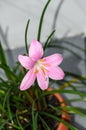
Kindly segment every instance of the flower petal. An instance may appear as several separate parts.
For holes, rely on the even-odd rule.
[[[38,72],[37,75],[37,79],[39,86],[42,90],[44,90],[48,88],[49,80],[48,76],[45,75],[40,72]]]
[[[27,56],[19,55],[18,58],[19,61],[23,67],[27,69],[31,69],[34,65],[34,61],[32,60],[31,59],[31,58]]]
[[[60,80],[64,78],[64,74],[63,70],[59,67],[50,67],[49,73],[49,77],[52,79],[56,80]]]
[[[31,86],[34,82],[36,78],[36,75],[34,74],[34,70],[32,69],[28,72],[27,73],[23,79],[20,86],[20,90],[22,90],[22,91],[27,89],[31,87]]]
[[[47,57],[43,58],[46,59],[46,63],[50,64],[52,66],[56,66],[60,64],[62,62],[63,58],[61,54],[55,54],[51,55]]]
[[[30,46],[29,51],[29,55],[31,58],[32,59],[35,61],[36,61],[42,57],[43,55],[43,49],[41,43],[37,42],[39,41],[33,40]]]

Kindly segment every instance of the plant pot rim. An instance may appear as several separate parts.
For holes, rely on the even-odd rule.
[[[56,93],[54,94],[53,94],[58,100],[61,104],[61,106],[66,106],[66,103],[65,103],[63,98],[60,94]],[[70,115],[66,112],[63,112],[61,116],[61,119],[65,120],[63,121],[68,121],[69,123],[70,119]],[[56,130],[68,130],[69,128],[62,123],[59,123],[59,124]],[[48,91],[51,91],[52,89],[53,88],[48,88]]]

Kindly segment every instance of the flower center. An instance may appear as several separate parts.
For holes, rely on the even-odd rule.
[[[51,65],[46,63],[46,59],[41,59],[39,60],[35,63],[34,69],[34,73],[37,74],[39,72],[41,72],[45,75],[46,72],[48,72],[48,67]]]

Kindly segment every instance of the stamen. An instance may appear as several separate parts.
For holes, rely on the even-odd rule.
[[[47,67],[51,65],[47,63],[43,63],[43,65]]]
[[[51,65],[45,62],[47,60],[45,59],[41,59],[37,61],[35,65],[34,72],[34,74],[37,74],[40,70],[44,76],[45,78],[46,72],[48,72],[47,66],[48,67]]]
[[[45,59],[40,59],[40,62],[45,62],[47,60]]]

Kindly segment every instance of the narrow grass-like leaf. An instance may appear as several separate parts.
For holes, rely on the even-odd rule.
[[[55,29],[48,37],[45,43],[43,49],[44,47],[44,50],[47,48],[50,42],[49,42],[51,38],[55,32]]]
[[[13,87],[9,88],[6,94],[5,95],[3,102],[3,110],[5,107],[5,105],[8,98],[10,92],[12,88]],[[5,113],[2,113],[2,117],[3,115]]]
[[[25,90],[25,94],[31,104],[33,104],[34,101],[31,95],[26,91]]]
[[[1,88],[0,91],[0,95],[4,95],[5,94],[5,90],[4,92]]]
[[[4,71],[8,79],[12,79],[10,78],[13,77],[11,73],[11,76],[10,74],[7,70],[11,71],[10,68],[11,67],[8,67],[5,55],[4,51],[1,45],[1,42],[0,44],[0,69],[1,67]],[[14,75],[14,74],[13,73],[13,75]]]
[[[18,77],[10,70],[9,66],[2,64],[0,64],[0,68],[3,69],[8,79],[13,80],[18,79]]]
[[[28,19],[25,31],[25,43],[26,53],[28,53],[28,47],[27,42],[28,44],[27,39],[27,34],[29,25],[30,19]]]
[[[38,123],[37,125],[38,121],[38,114],[40,113],[36,112],[35,117],[35,129],[37,130],[38,128]]]
[[[69,128],[71,129],[69,130],[79,130],[67,122],[63,120],[58,117],[46,112],[40,112],[40,114],[45,115],[52,118],[53,119],[57,121],[61,122]]]
[[[41,33],[43,21],[44,16],[47,8],[51,0],[48,0],[48,1],[44,7],[44,8],[41,15],[39,25],[38,31],[37,40],[40,41]]]
[[[0,61],[2,64],[6,64],[7,66],[7,63],[4,51],[2,47],[1,42],[0,43]]]
[[[50,130],[49,126],[47,124],[43,118],[39,115],[39,118],[42,123],[44,128],[46,129],[44,130]]]
[[[35,111],[34,110],[35,102],[33,102],[32,107],[32,125],[33,123],[32,128],[33,130],[37,130],[37,121],[36,123],[37,118],[36,120],[37,116],[35,119]]]
[[[42,94],[42,96],[50,94],[61,93],[65,93],[78,95],[84,97],[85,96],[86,98],[86,93],[78,91],[70,90],[64,90],[54,89],[56,90],[47,91]]]
[[[54,106],[50,104],[49,107],[50,107],[57,112],[58,112],[58,115],[61,115],[62,113],[62,108],[61,110],[58,106]]]
[[[18,72],[16,71],[19,70],[20,64],[18,61],[17,64],[14,66],[13,71],[14,73]]]
[[[2,123],[0,121],[0,130],[5,130],[3,129],[5,125],[6,124],[8,124],[6,123],[10,120],[8,119]]]
[[[7,109],[9,118],[12,123],[12,115],[10,107],[9,96],[8,94],[7,99]]]
[[[16,111],[16,116],[17,122],[19,126],[20,130],[24,130],[18,118],[17,112]]]
[[[86,77],[85,76],[81,76],[77,74],[71,72],[65,71],[65,73],[69,76],[73,76],[80,79],[86,80]]]
[[[86,98],[84,97],[80,97],[82,98],[76,98],[72,99],[74,98],[70,99],[66,99],[65,102],[72,103],[70,102],[75,102],[86,101]]]
[[[82,112],[81,111],[78,107],[68,106],[60,106],[60,108],[69,112],[70,113],[77,114],[81,116],[86,118],[86,114]]]
[[[79,111],[85,114],[86,116],[86,108],[77,107]]]

